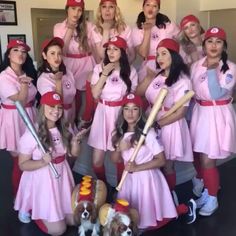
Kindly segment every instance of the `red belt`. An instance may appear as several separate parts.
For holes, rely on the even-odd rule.
[[[155,60],[156,58],[156,56],[154,55],[150,55],[146,57],[146,60]]]
[[[1,104],[2,107],[6,109],[16,109],[16,106],[14,105]],[[34,103],[32,102],[27,103],[24,107],[26,108],[29,107],[32,107]]]
[[[61,156],[59,156],[52,159],[52,163],[54,164],[58,164],[64,161],[65,159],[65,155]]]
[[[72,108],[72,103],[70,104],[63,104],[63,108],[66,110],[70,110],[68,109]]]
[[[201,100],[196,99],[196,102],[202,106],[211,106],[220,105],[224,105],[228,104],[232,102],[232,99],[222,100],[215,100],[211,101]]]
[[[66,57],[73,58],[83,58],[89,56],[91,56],[91,53],[87,53],[75,54],[68,54],[70,53],[66,54]]]
[[[118,101],[107,101],[100,99],[99,98],[99,102],[105,105],[113,107],[118,106],[122,106],[123,105],[123,101],[122,100]]]

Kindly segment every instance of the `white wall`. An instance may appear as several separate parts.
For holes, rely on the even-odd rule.
[[[229,9],[236,8],[236,1],[234,0],[224,0],[226,1],[220,0],[200,0],[200,10],[203,11],[215,10],[224,9]]]

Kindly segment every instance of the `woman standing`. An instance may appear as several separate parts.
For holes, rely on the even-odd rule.
[[[203,174],[203,178],[205,189],[201,197],[197,202],[198,207],[201,208],[199,212],[200,215],[208,216],[214,213],[218,207],[217,195],[219,187],[219,174],[216,165],[216,159],[224,159],[233,153],[236,153],[236,117],[234,109],[232,105],[232,97],[233,90],[236,80],[236,65],[228,60],[226,50],[227,49],[226,34],[224,30],[218,27],[214,27],[207,30],[204,37],[203,46],[207,56],[193,64],[191,78],[192,76],[193,87],[195,94],[196,103],[193,110],[191,125],[191,134],[194,152],[198,153],[201,163]]]
[[[34,102],[37,90],[31,81],[37,77],[37,73],[34,67],[33,62],[28,53],[30,50],[30,46],[19,40],[11,40],[7,46],[7,50],[5,54],[3,63],[2,63],[0,71],[1,71],[0,78],[1,81],[0,92],[1,107],[0,112],[0,149],[5,149],[10,152],[10,153],[13,158],[13,169],[12,176],[13,194],[16,195],[20,179],[21,173],[18,166],[18,156],[17,145],[20,137],[24,132],[26,127],[17,110],[14,104],[15,101],[20,101],[25,108],[30,118],[35,122],[35,113]]]

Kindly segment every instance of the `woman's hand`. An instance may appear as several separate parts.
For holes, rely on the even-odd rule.
[[[72,145],[75,144],[73,145],[77,144],[76,145],[80,144],[85,135],[88,131],[87,129],[83,129],[74,136],[73,137],[71,141]]]
[[[76,22],[68,20],[67,19],[66,27],[73,30],[77,27],[78,24],[76,20]]]
[[[131,162],[128,162],[125,167],[125,170],[129,172],[130,173],[138,171],[137,170],[137,166],[138,166],[135,162],[135,161]]]
[[[25,76],[23,77],[19,77],[20,82],[21,84],[25,84],[29,85],[33,79],[31,77]]]
[[[57,72],[54,74],[50,76],[53,80],[57,81],[61,81],[63,76],[63,73],[59,71],[60,72]]]
[[[50,163],[52,159],[51,154],[52,153],[47,152],[49,153],[44,154],[42,158],[42,159],[45,164],[45,165]]]
[[[153,23],[148,22],[144,22],[143,24],[142,22],[142,27],[144,31],[151,31],[152,27],[154,26]]]
[[[108,63],[108,64],[104,66],[104,64],[102,70],[102,75],[107,76],[115,69],[115,63]]]

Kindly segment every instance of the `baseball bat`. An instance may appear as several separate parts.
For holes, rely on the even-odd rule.
[[[171,110],[169,110],[161,117],[162,118],[160,119],[165,118],[173,113],[181,107],[194,96],[195,93],[193,92],[195,91],[189,90],[186,94],[177,101],[170,109]]]
[[[16,107],[19,113],[19,114],[27,127],[31,133],[38,145],[43,153],[44,155],[47,151],[46,150],[42,144],[38,136],[34,126],[29,116],[22,105],[19,101],[16,101],[15,104]],[[51,161],[49,164],[49,165],[52,171],[56,178],[59,178],[60,176]]]
[[[141,135],[133,153],[132,154],[130,159],[129,162],[133,162],[135,159],[144,141],[147,134],[153,123],[156,118],[156,116],[161,107],[164,100],[168,92],[168,90],[164,88],[162,88],[159,94],[155,100],[154,104],[151,110],[145,125]],[[127,176],[128,173],[129,172],[125,170],[122,175],[120,182],[116,188],[117,192],[118,191],[121,189],[124,182]]]

